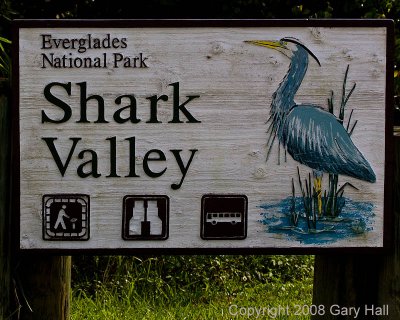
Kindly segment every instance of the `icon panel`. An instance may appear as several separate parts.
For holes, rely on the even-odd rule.
[[[245,239],[247,235],[247,213],[248,201],[246,195],[220,195],[210,194],[202,196],[201,205],[201,238],[205,240],[212,240],[236,239],[238,240]]]
[[[43,230],[42,233],[44,240],[88,240],[89,238],[90,196],[83,194],[48,194],[43,196],[42,201]]]
[[[162,195],[150,195],[146,196],[136,195],[126,195],[123,200],[123,215],[122,238],[125,240],[165,240],[168,238],[169,216],[169,197]]]

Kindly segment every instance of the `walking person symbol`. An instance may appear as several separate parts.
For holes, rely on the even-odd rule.
[[[62,208],[59,210],[56,222],[54,226],[54,229],[58,229],[59,225],[61,225],[62,229],[65,230],[67,229],[65,223],[64,218],[70,218],[66,213],[65,208],[66,210],[66,205],[62,205]]]

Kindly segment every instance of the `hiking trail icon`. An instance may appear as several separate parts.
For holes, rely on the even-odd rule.
[[[64,220],[64,218],[71,218],[65,213],[66,205],[62,205],[62,207],[59,211],[56,222],[55,221],[54,229],[56,229],[57,230],[61,224],[62,229],[65,230],[67,229]],[[77,218],[72,218],[75,219]]]
[[[89,196],[84,194],[49,194],[43,196],[42,204],[43,222],[43,240],[89,240]]]

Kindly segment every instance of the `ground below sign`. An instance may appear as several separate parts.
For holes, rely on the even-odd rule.
[[[387,21],[22,21],[16,22],[14,43],[17,61],[14,71],[16,94],[14,113],[15,171],[15,202],[19,210],[19,249],[64,251],[85,250],[153,251],[173,250],[194,252],[220,250],[224,252],[284,249],[309,251],[318,248],[383,248],[387,242],[387,228],[391,205],[387,172],[391,165],[392,138],[388,134],[391,122],[389,101],[392,96],[392,24]]]

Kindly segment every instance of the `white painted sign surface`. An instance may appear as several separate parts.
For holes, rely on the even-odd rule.
[[[53,27],[21,25],[18,30],[19,58],[19,158],[20,248],[65,250],[84,249],[185,249],[216,248],[229,249],[363,247],[383,247],[384,229],[385,142],[385,114],[387,94],[387,25],[356,27],[336,25],[331,27],[311,26],[281,26],[167,27],[112,26],[112,24],[75,26],[70,22]],[[315,159],[322,164],[333,148],[342,158],[347,151],[328,122],[317,123],[328,114],[328,99],[333,91],[334,114],[338,116],[347,65],[346,95],[355,87],[346,104],[343,127],[348,134],[357,120],[353,132],[347,135],[371,169],[369,179],[338,174],[336,213],[328,210],[329,175],[327,171],[323,173],[320,195],[312,198],[314,210],[307,214],[304,209],[306,185],[317,191],[314,180],[315,169],[304,163],[298,152],[295,160],[288,148],[306,148],[314,143]],[[276,99],[278,88],[292,64],[300,42],[320,61],[308,54],[308,66],[294,99],[299,116],[289,119],[289,110],[277,115],[283,119],[277,127],[270,127],[271,105],[290,103],[287,93]],[[249,40],[277,40],[287,47],[286,54]],[[324,110],[322,116],[311,121],[307,117],[313,116],[316,110]],[[276,137],[269,138],[271,131],[277,129]]]

